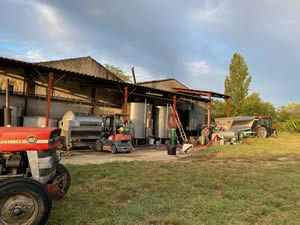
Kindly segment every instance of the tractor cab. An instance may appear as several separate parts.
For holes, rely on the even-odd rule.
[[[271,117],[261,116],[255,116],[254,122],[252,126],[252,130],[256,133],[258,137],[262,137],[264,138],[272,136],[277,136],[277,133]]]
[[[126,152],[128,153],[132,151],[132,137],[130,133],[130,129],[129,124],[127,119],[129,115],[119,114],[111,114],[113,115],[108,115],[104,116],[103,121],[103,132],[102,132],[100,140],[97,141],[96,145],[96,149],[99,151],[109,151],[114,154],[120,152]]]

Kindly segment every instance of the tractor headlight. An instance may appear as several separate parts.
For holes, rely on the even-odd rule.
[[[62,156],[61,158],[61,152],[56,152],[56,162],[62,161],[61,160]]]

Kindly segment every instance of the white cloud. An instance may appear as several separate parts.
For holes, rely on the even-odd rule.
[[[45,60],[45,56],[44,58],[42,51],[41,53],[41,50],[37,49],[30,49],[32,50],[28,50],[25,54],[19,55],[17,55],[14,57],[20,60],[31,62],[38,62],[43,61]]]
[[[221,16],[224,12],[226,9],[225,10],[225,5],[222,3],[213,6],[208,2],[210,1],[206,0],[204,6],[199,8],[195,8],[190,11],[189,16],[189,17],[193,22],[200,23],[204,22],[205,23],[218,23],[220,20],[221,22]]]
[[[54,36],[59,37],[63,36],[64,37],[68,35],[68,29],[64,23],[62,18],[61,17],[56,11],[54,8],[46,4],[38,2],[34,2],[33,6],[39,14],[38,18],[38,22],[48,29],[50,34]]]
[[[186,71],[192,75],[193,76],[204,75],[208,75],[209,73],[209,67],[208,63],[204,60],[200,60],[198,61],[194,61],[185,63]]]

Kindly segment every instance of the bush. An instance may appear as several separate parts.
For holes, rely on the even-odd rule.
[[[300,132],[300,119],[296,119],[298,120],[288,120],[284,122],[279,122],[276,124],[276,128],[278,131],[295,132]]]

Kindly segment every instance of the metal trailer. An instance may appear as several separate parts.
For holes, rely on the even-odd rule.
[[[241,137],[252,136],[256,136],[264,138],[268,137],[272,135],[276,136],[276,132],[275,127],[272,123],[272,118],[263,116],[247,116],[245,117],[231,117],[219,118],[215,118],[216,127],[216,131],[220,132],[221,131],[228,131],[239,132],[241,135]]]
[[[63,137],[64,147],[68,150],[74,147],[89,147],[93,148],[96,146],[96,142],[100,139],[102,130],[103,122],[103,118],[100,116],[91,115],[87,115],[71,112],[73,111],[69,111],[65,113],[59,125],[62,130],[61,136]]]

